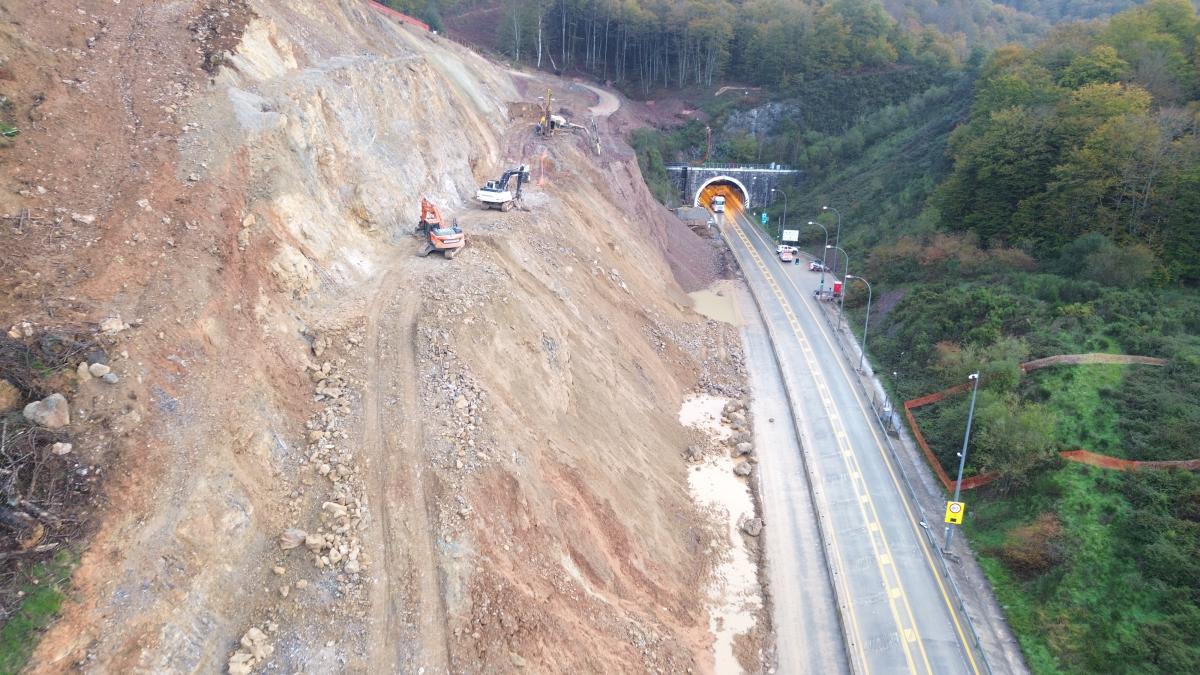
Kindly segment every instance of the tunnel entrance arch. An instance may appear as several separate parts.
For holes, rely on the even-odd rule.
[[[693,206],[705,206],[701,204],[701,197],[707,188],[712,185],[722,183],[727,184],[738,193],[742,206],[748,206],[750,193],[744,184],[737,179],[727,175],[720,175],[709,179],[699,186],[695,193],[693,201]]]

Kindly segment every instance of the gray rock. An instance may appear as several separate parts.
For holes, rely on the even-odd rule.
[[[119,316],[105,318],[100,324],[100,330],[106,333],[113,334],[123,331],[127,326],[121,319]]]
[[[94,377],[100,378],[110,373],[112,368],[102,363],[92,363],[88,368],[89,373]]]
[[[307,536],[306,532],[297,528],[288,528],[280,537],[279,543],[281,549],[287,550],[296,548],[306,541]]]
[[[80,381],[83,382],[92,379],[92,376],[90,372],[90,367],[86,361],[81,361],[77,368],[77,375]]]
[[[60,428],[70,424],[69,404],[63,394],[55,393],[42,400],[28,404],[23,411],[24,417],[34,423],[47,428]]]
[[[753,537],[758,537],[764,526],[762,519],[758,518],[751,518],[742,522],[741,526],[741,530],[746,534]]]
[[[734,468],[734,473],[739,476],[749,476],[752,471],[752,466],[748,463],[743,462],[737,464]]]
[[[735,450],[735,456],[742,456],[751,454],[753,451],[753,445],[748,442],[741,442],[736,445]]]
[[[119,382],[119,378],[117,374],[110,372],[101,377],[102,381],[108,384],[116,384]]]

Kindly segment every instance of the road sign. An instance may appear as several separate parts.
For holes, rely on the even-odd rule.
[[[947,502],[945,517],[945,522],[951,524],[960,525],[962,521],[966,505],[962,502],[953,502]]]
[[[799,230],[783,230],[781,240],[784,242],[798,242]]]
[[[761,215],[761,224],[765,226],[768,222],[768,213],[764,211]]]

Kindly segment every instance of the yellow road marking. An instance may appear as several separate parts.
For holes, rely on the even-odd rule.
[[[843,460],[852,476],[852,482],[856,491],[860,491],[859,509],[865,523],[879,521],[875,506],[863,484],[855,479],[862,474],[849,442],[849,438],[823,373],[818,367],[815,353],[780,287],[768,270],[762,258],[737,223],[733,221],[732,228],[742,241],[749,255],[762,272],[788,320],[813,375],[813,381],[839,446]],[[882,532],[877,530],[868,539],[888,596],[889,609],[900,632],[910,630],[916,633],[915,618],[897,571],[891,564],[890,546]],[[918,671],[908,640],[901,642],[910,673]],[[932,671],[923,643],[917,642],[926,673]],[[901,607],[897,607],[897,596],[890,592],[894,587],[898,592],[898,598],[908,622],[901,615]],[[840,559],[840,551],[835,545],[835,550]]]
[[[850,389],[861,411],[868,421],[867,425],[883,460],[893,483],[896,488],[914,534],[919,542],[919,546],[935,580],[941,595],[948,609],[957,634],[965,651],[972,670],[976,675],[981,673],[958,617],[954,604],[951,600],[929,551],[929,543],[918,528],[916,518],[909,503],[908,497],[900,484],[882,441],[874,425],[870,421],[871,414],[867,411],[866,406],[857,389],[853,384],[853,380],[841,359],[834,359],[843,375],[851,385]],[[802,297],[804,293],[785,272],[784,277],[788,284]],[[837,348],[830,339],[826,331],[819,331],[831,351]],[[806,311],[815,322],[820,320],[809,305],[802,301]],[[758,231],[754,230],[756,237],[765,244],[767,243]],[[740,237],[746,242],[746,237],[741,234],[739,226]]]

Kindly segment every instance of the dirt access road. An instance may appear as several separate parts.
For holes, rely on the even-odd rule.
[[[580,82],[556,78],[569,89],[576,87],[581,87],[590,91],[597,96],[598,101],[596,105],[589,107],[589,112],[593,117],[608,118],[619,110],[621,106],[619,97],[607,90]],[[513,69],[507,69],[509,74],[522,79],[534,79],[549,78],[553,76],[542,73],[533,74]]]
[[[599,103],[595,106],[589,108],[590,113],[596,117],[607,118],[619,110],[620,106],[620,101],[618,97],[609,91],[585,84],[581,83],[576,83],[580,86],[596,94],[599,99]]]
[[[383,574],[377,574],[372,592],[370,665],[373,672],[449,672],[446,616],[429,510],[432,503],[422,467],[428,466],[421,456],[423,432],[417,389],[418,376],[415,363],[416,321],[421,295],[403,290],[417,287],[411,258],[404,259],[404,251],[396,251],[402,260],[384,275],[375,290],[367,313],[366,362],[367,376],[363,402],[365,455],[375,460],[366,477],[382,558]],[[421,262],[445,263],[438,254]]]

